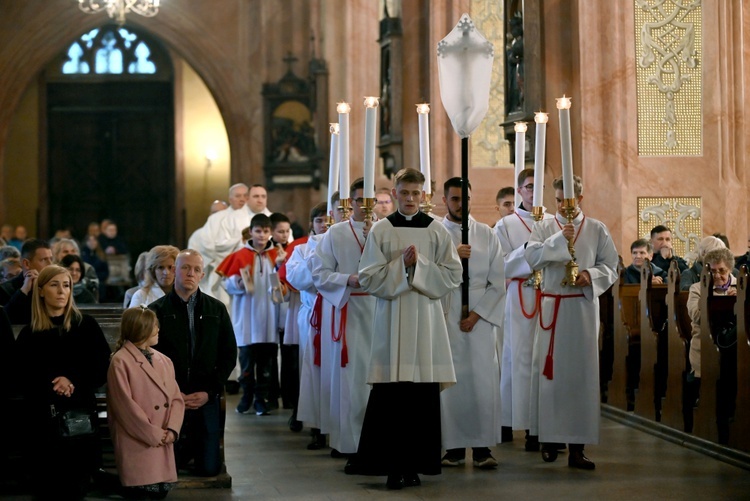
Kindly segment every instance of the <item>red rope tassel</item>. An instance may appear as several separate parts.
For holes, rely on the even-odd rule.
[[[314,357],[314,365],[321,367],[321,338],[322,316],[322,312],[323,298],[321,294],[317,294],[310,321],[310,325],[312,326],[314,333],[313,339]]]
[[[567,295],[547,294],[542,293],[540,296],[540,308],[539,317],[540,327],[544,330],[551,330],[551,336],[547,354],[542,374],[549,380],[553,380],[553,370],[554,360],[553,360],[556,326],[561,299],[565,298],[580,297],[584,297],[584,294],[571,294]],[[545,327],[543,323],[543,316],[541,310],[541,297],[552,297],[555,299],[552,322]]]
[[[346,367],[348,360],[348,351],[346,341],[346,324],[348,307],[348,303],[346,303],[341,310],[339,322],[338,336],[336,335],[335,322],[335,308],[332,308],[332,318],[331,322],[332,336],[332,342],[342,342],[342,344],[340,367]]]

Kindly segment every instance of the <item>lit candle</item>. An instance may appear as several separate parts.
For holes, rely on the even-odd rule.
[[[525,122],[515,122],[514,130],[516,134],[515,155],[515,182],[518,182],[518,176],[525,166],[525,149],[527,125]],[[518,206],[522,201],[521,196],[517,189],[515,193],[515,205]]]
[[[363,198],[374,198],[375,160],[376,138],[376,126],[377,110],[379,102],[379,97],[365,97],[364,104],[366,108],[365,121],[364,160],[364,181]]]
[[[556,105],[559,111],[560,132],[561,152],[564,198],[569,199],[574,198],[574,187],[572,157],[572,146],[570,124],[570,114],[571,98],[564,96],[556,99]]]
[[[534,120],[536,124],[535,155],[534,182],[533,207],[539,207],[543,206],[544,170],[545,162],[546,130],[546,125],[548,121],[548,114],[540,111],[535,114]]]
[[[332,216],[334,212],[338,209],[332,206],[331,201],[333,194],[338,190],[339,172],[339,163],[338,159],[339,149],[339,123],[330,123],[331,143],[329,165],[329,173],[327,205],[328,214]]]
[[[429,124],[428,117],[430,108],[428,103],[416,104],[418,113],[419,135],[420,165],[420,169],[425,178],[423,189],[426,194],[431,194],[431,175],[429,137]]]
[[[349,104],[345,102],[337,103],[337,110],[339,118],[339,129],[340,133],[339,146],[339,187],[340,199],[346,199],[350,198],[350,174],[349,170],[350,166],[349,151],[349,113],[351,109]]]

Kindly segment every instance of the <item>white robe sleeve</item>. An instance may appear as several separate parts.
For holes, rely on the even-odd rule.
[[[503,327],[504,312],[504,308],[501,307],[503,298],[506,292],[505,281],[505,276],[502,264],[503,260],[502,252],[500,244],[497,239],[489,237],[486,251],[489,259],[489,272],[487,278],[487,286],[483,295],[473,309],[478,314],[486,321],[499,327]]]
[[[299,291],[302,291],[314,293],[315,291],[311,273],[307,266],[306,258],[307,250],[307,245],[301,245],[294,248],[292,254],[286,264],[287,276],[287,281],[295,288]]]
[[[414,269],[414,275],[411,282],[412,287],[424,295],[432,299],[440,299],[461,284],[462,278],[462,266],[455,247],[449,233],[441,226],[440,228],[445,234],[443,238],[438,238],[438,247],[435,253],[434,261],[418,252],[417,257],[417,262]]]
[[[222,280],[222,284],[226,290],[230,295],[241,295],[246,293],[243,281],[241,275],[232,275],[234,276],[227,277]]]
[[[591,287],[585,287],[583,291],[588,300],[598,297],[606,291],[617,279],[617,270],[619,258],[617,251],[611,238],[605,227],[602,225],[597,233],[598,237],[596,256],[596,261],[594,266],[580,271],[587,271],[591,279]]]
[[[359,281],[364,291],[383,299],[391,300],[411,290],[403,260],[403,254],[397,253],[393,260],[387,260],[381,249],[383,244],[380,240],[385,236],[382,231],[374,231],[374,226],[366,241],[362,257],[360,261],[359,276]],[[391,226],[385,219],[381,224]]]
[[[529,276],[533,271],[525,256],[525,246],[520,246],[514,249],[511,243],[508,226],[503,220],[499,220],[495,228],[494,232],[500,243],[504,260],[505,272],[505,277],[509,279],[512,278],[524,278]]]
[[[313,261],[312,276],[314,284],[318,291],[326,300],[337,308],[342,308],[344,304],[348,301],[349,293],[347,285],[350,274],[341,273],[337,271],[337,263],[334,252],[334,238],[333,233],[329,231],[323,237],[315,249],[315,257]]]

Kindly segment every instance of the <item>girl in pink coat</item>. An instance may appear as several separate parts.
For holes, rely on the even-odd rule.
[[[122,317],[120,338],[108,370],[108,418],[113,440],[117,467],[125,497],[133,499],[164,499],[177,481],[177,477],[173,444],[178,438],[184,415],[184,403],[175,376],[172,360],[150,347],[158,343],[159,326],[156,314],[144,306],[126,309]]]

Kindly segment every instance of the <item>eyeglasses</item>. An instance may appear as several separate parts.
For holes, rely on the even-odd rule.
[[[380,205],[386,205],[391,204],[393,203],[389,200],[378,200],[376,203]]]
[[[717,269],[711,269],[710,273],[714,276],[725,276],[729,274],[729,270],[725,268],[721,268]]]
[[[362,197],[353,199],[358,205],[362,205],[364,202],[364,198],[360,198]]]
[[[534,184],[532,183],[531,183],[521,187],[527,190],[527,191],[532,192],[534,188]]]

